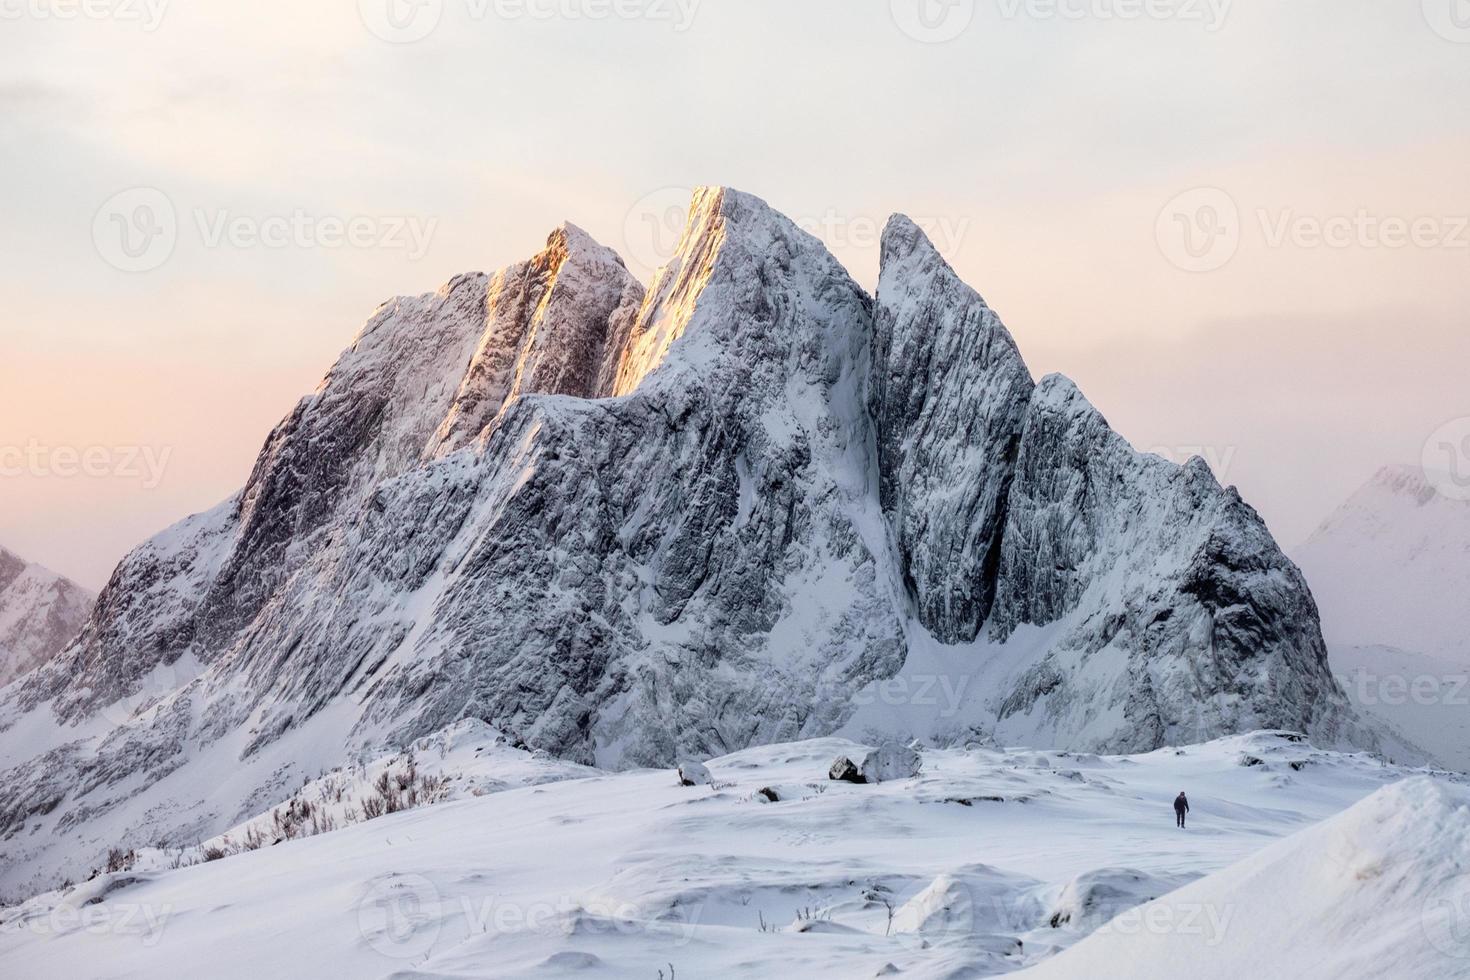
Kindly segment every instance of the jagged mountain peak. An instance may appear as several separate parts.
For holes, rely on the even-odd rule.
[[[1458,497],[1452,475],[1428,472],[1419,466],[1384,466],[1325,518],[1296,553],[1321,607],[1324,629],[1335,647],[1392,646],[1463,665],[1470,662],[1470,607],[1462,599],[1470,587],[1470,503]]]
[[[924,625],[947,643],[974,640],[988,616],[996,587],[1000,535],[1026,408],[1032,396],[1033,380],[1009,331],[979,295],[961,279],[915,223],[900,215],[891,219],[884,233],[875,315],[875,345],[870,409],[877,420],[881,501],[893,525],[904,577]]]
[[[125,722],[90,741],[42,747],[0,775],[25,790],[0,804],[0,857],[11,857],[3,834],[40,820],[47,840],[78,824],[117,831],[105,845],[126,844],[140,812],[181,814],[159,836],[232,826],[255,798],[315,765],[400,746],[466,718],[480,719],[561,757],[628,767],[831,733],[852,720],[861,694],[939,649],[957,665],[950,683],[979,685],[971,714],[932,736],[945,741],[994,730],[1033,744],[1127,751],[1258,727],[1289,728],[1372,747],[1328,675],[1310,596],[1252,512],[1160,460],[1135,453],[1064,377],[1035,382],[1007,328],[910,221],[891,222],[877,296],[867,295],[821,242],[755,196],[719,186],[696,191],[679,249],[645,292],[613,252],[567,224],[531,259],[382,306],[322,384],[274,429],[240,495],[138,548],[118,569],[93,624],[63,660],[0,698],[0,725],[39,710],[79,725],[109,705]],[[162,776],[224,765],[238,770],[228,784]]]
[[[0,687],[48,662],[65,648],[80,632],[96,600],[95,593],[0,546]]]
[[[699,377],[709,384],[733,383],[729,370],[786,371],[809,377],[841,373],[840,361],[860,357],[870,338],[869,299],[822,242],[756,196],[727,187],[709,186],[696,190],[686,226],[673,258],[656,276],[621,363],[614,395],[631,393],[653,375],[669,375],[669,387],[689,387]],[[811,315],[834,303],[852,312],[835,318]]]
[[[1422,466],[1395,464],[1381,467],[1369,482],[1368,486],[1413,499],[1421,506],[1435,501],[1440,496],[1429,476]]]

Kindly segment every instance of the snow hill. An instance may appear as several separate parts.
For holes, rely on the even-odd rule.
[[[1108,976],[1450,978],[1470,976],[1470,880],[1470,791],[1427,778],[1417,778],[1385,788],[1345,813],[1271,847],[1230,868],[1121,916],[1073,949],[1029,974],[1039,980]]]
[[[1410,753],[1363,721],[1332,677],[1310,590],[1255,512],[1198,459],[1183,467],[1135,451],[1064,376],[1034,379],[1000,318],[907,218],[894,217],[883,237],[879,290],[868,296],[821,243],[752,195],[709,187],[696,194],[678,253],[645,290],[614,253],[571,224],[555,230],[540,254],[493,274],[459,275],[436,293],[385,303],[321,382],[270,434],[244,489],[212,511],[189,518],[131,552],[113,575],[81,637],[51,664],[0,693],[0,894],[34,891],[89,872],[112,848],[180,847],[219,835],[326,772],[391,755],[461,720],[477,720],[566,761],[615,770],[890,725],[941,745],[979,736],[1082,751],[1133,752],[1260,729],[1302,730],[1323,745]],[[949,715],[931,711],[930,693],[948,687],[965,703]]]
[[[1470,794],[1454,777],[1397,768],[1370,757],[1317,750],[1297,734],[1262,733],[1128,757],[971,747],[926,751],[917,778],[871,785],[830,782],[828,764],[858,747],[837,738],[753,748],[709,762],[713,785],[680,786],[672,770],[579,774],[511,748],[489,762],[473,759],[488,733],[464,728],[431,751],[445,777],[466,765],[488,779],[501,767],[507,784],[552,781],[446,802],[176,870],[119,870],[0,912],[0,974],[27,978],[336,976],[409,978],[568,977],[968,976],[1107,977],[1375,977],[1432,980],[1470,976],[1470,948],[1463,925],[1470,853]],[[1191,795],[1190,827],[1176,830],[1169,802],[1181,788]]]
[[[1438,493],[1419,467],[1396,466],[1383,469],[1314,532],[1294,556],[1305,572],[1321,611],[1323,631],[1334,646],[1389,646],[1470,667],[1470,526],[1470,501],[1456,500]]]
[[[96,599],[94,594],[66,578],[27,561],[0,547],[0,687],[47,662],[64,649],[82,629]]]

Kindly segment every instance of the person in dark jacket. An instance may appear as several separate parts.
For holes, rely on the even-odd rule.
[[[1178,828],[1185,828],[1186,824],[1186,815],[1189,811],[1190,807],[1185,793],[1182,790],[1174,802],[1174,809],[1176,814],[1177,824]]]

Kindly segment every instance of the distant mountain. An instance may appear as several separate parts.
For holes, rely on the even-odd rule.
[[[1470,503],[1441,495],[1418,467],[1389,467],[1382,470],[1321,525],[1294,556],[1306,574],[1320,609],[1324,632],[1334,645],[1391,647],[1421,653],[1463,666],[1470,662]]]
[[[111,845],[197,842],[259,812],[323,770],[394,750],[464,719],[477,719],[560,758],[610,768],[650,765],[838,731],[883,680],[934,681],[902,671],[939,645],[969,689],[967,733],[1083,750],[1138,751],[1260,729],[1305,731],[1325,746],[1382,747],[1332,677],[1309,588],[1253,510],[1197,460],[1183,467],[1134,451],[1067,378],[1033,379],[1004,325],[908,218],[893,218],[883,238],[879,291],[869,297],[818,240],[751,195],[714,187],[697,192],[677,254],[645,291],[614,253],[567,224],[537,256],[492,275],[460,275],[437,293],[385,303],[322,382],[271,432],[246,486],[227,502],[150,540],[121,562],[83,635],[58,661],[0,699],[0,887],[82,871]]]
[[[1352,701],[1365,716],[1377,718],[1426,751],[1439,763],[1462,772],[1470,772],[1470,666],[1392,647],[1378,646],[1356,646],[1337,643],[1329,646],[1331,666]]]
[[[96,599],[95,594],[71,581],[0,548],[0,687],[52,659],[80,632]]]

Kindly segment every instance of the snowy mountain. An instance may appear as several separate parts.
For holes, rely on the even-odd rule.
[[[1320,526],[1294,556],[1306,573],[1321,610],[1324,633],[1335,645],[1395,647],[1470,666],[1470,565],[1470,503],[1440,494],[1419,467],[1385,467]]]
[[[1377,719],[1432,755],[1439,764],[1470,773],[1470,666],[1391,647],[1334,645],[1329,648],[1330,663],[1342,686],[1363,717]]]
[[[1086,751],[1141,751],[1258,729],[1302,730],[1327,747],[1392,748],[1359,718],[1331,676],[1311,594],[1253,510],[1197,461],[1182,467],[1134,451],[1064,377],[1033,381],[1005,327],[908,219],[889,224],[877,297],[861,290],[820,242],[752,196],[714,187],[697,192],[679,250],[645,292],[613,253],[568,224],[534,258],[493,275],[460,275],[437,293],[384,304],[322,382],[270,435],[247,484],[235,497],[145,543],[120,564],[80,639],[52,665],[0,694],[0,772],[15,791],[0,804],[0,890],[27,891],[88,870],[111,846],[190,845],[240,823],[326,771],[389,754],[464,719],[477,719],[569,762],[620,769],[835,733],[889,728],[947,745],[979,734]],[[953,711],[931,707],[930,691],[950,691]]]
[[[73,582],[0,548],[0,687],[53,658],[80,632],[96,598],[94,594]]]
[[[1470,849],[1470,790],[1449,776],[1392,767],[1369,756],[1320,751],[1293,734],[1261,733],[1130,757],[972,747],[926,751],[918,777],[865,786],[827,780],[830,762],[859,748],[837,739],[753,748],[708,763],[713,785],[681,786],[672,770],[582,774],[505,749],[486,761],[464,753],[477,737],[469,731],[417,757],[440,776],[503,777],[509,787],[173,870],[156,867],[114,871],[0,912],[0,975],[20,977],[529,977],[773,977],[778,976],[1029,977],[1391,977],[1397,980],[1445,980],[1470,976],[1463,920]],[[1169,802],[1184,787],[1191,798],[1189,827],[1177,830]]]

